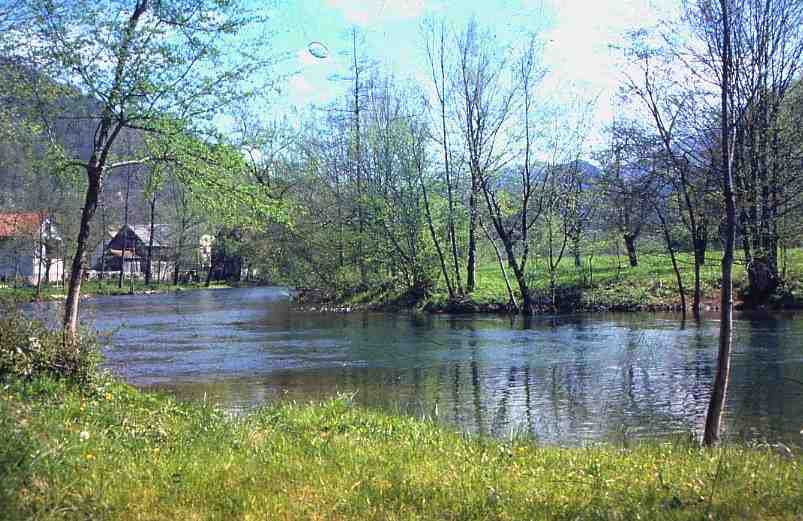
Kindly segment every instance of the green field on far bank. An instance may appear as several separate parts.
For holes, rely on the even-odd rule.
[[[669,255],[664,252],[648,252],[639,255],[639,266],[630,267],[625,255],[600,254],[581,258],[581,267],[576,267],[573,257],[565,256],[554,271],[555,301],[557,308],[582,311],[651,309],[677,307],[680,302],[676,279]],[[493,306],[505,306],[508,302],[508,295],[498,262],[486,258],[477,268],[477,287],[469,299],[481,310]],[[798,248],[787,251],[784,286],[778,296],[771,304],[781,306],[794,306],[803,304],[803,249]],[[536,257],[529,263],[528,280],[532,292],[540,306],[548,309],[552,304],[552,288],[550,272],[544,259]],[[721,251],[708,251],[705,264],[701,268],[701,286],[703,302],[715,308],[719,299]],[[399,295],[393,290],[369,290],[348,297],[348,303],[355,305],[378,305],[398,299]],[[677,256],[688,304],[691,305],[694,285],[694,267],[692,254],[680,252]],[[416,305],[433,310],[448,309],[448,296],[441,277],[434,292]],[[743,257],[737,253],[734,275],[737,293],[746,286],[746,274]],[[520,294],[511,270],[506,268],[511,286],[518,300]]]
[[[101,296],[174,292],[195,289],[203,289],[207,286],[203,283],[181,283],[177,285],[166,283],[152,283],[148,286],[142,280],[135,280],[133,286],[128,279],[119,288],[116,279],[108,279],[104,280],[90,280],[82,282],[81,291],[82,296]],[[19,284],[15,287],[11,284],[0,285],[0,300],[11,300],[19,302],[28,302],[40,299],[44,301],[51,300],[62,300],[66,298],[66,291],[65,286],[58,284],[49,284],[43,285],[40,293],[35,286]],[[213,288],[222,288],[231,287],[229,283],[215,282],[208,287]]]
[[[426,420],[392,416],[357,408],[346,397],[317,404],[276,403],[244,417],[233,417],[203,403],[179,403],[165,396],[141,392],[113,380],[102,380],[90,390],[45,378],[3,385],[0,406],[0,519],[97,519],[159,520],[164,519],[349,519],[452,519],[475,520],[564,519],[680,519],[798,520],[803,513],[803,470],[798,456],[783,456],[770,447],[727,446],[717,449],[701,449],[687,440],[635,442],[630,446],[544,447],[523,439],[497,440],[463,436]]]

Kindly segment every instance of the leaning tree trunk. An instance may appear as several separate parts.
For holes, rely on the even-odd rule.
[[[74,339],[77,331],[80,290],[85,266],[85,259],[90,231],[90,224],[97,208],[102,179],[102,169],[93,160],[87,168],[88,183],[84,206],[82,210],[79,232],[70,272],[68,295],[65,304],[64,327],[68,339]]]
[[[518,312],[520,310],[514,294],[508,277],[506,272],[501,254],[497,245],[486,226],[484,224],[480,218],[479,223],[485,233],[486,237],[493,247],[497,258],[500,270],[504,280],[509,299],[510,304],[514,312]],[[522,294],[529,296],[527,291]],[[529,301],[527,301],[528,305]]]
[[[422,192],[426,219],[429,232],[437,253],[443,277],[446,284],[450,299],[454,299],[455,295],[455,290],[452,284],[443,251],[437,236],[432,217],[430,206],[428,192],[420,168],[419,169],[419,180]]]
[[[721,420],[730,374],[730,357],[732,345],[733,293],[733,270],[736,223],[736,205],[733,187],[733,165],[730,150],[730,118],[729,109],[731,57],[729,9],[728,0],[721,0],[723,39],[722,43],[721,110],[720,114],[723,196],[725,207],[724,248],[722,261],[721,310],[718,361],[716,374],[707,413],[703,441],[706,446],[716,445],[720,439]]]

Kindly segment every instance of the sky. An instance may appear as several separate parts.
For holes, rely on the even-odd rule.
[[[615,109],[610,102],[623,77],[621,61],[609,46],[621,43],[624,32],[638,27],[654,25],[662,17],[676,9],[677,3],[670,0],[283,0],[276,5],[272,25],[276,31],[272,44],[276,51],[288,57],[277,65],[277,71],[288,77],[273,108],[280,112],[329,103],[347,88],[347,82],[335,78],[348,75],[350,29],[356,25],[365,36],[365,52],[398,78],[425,81],[428,73],[420,29],[422,21],[427,15],[442,18],[457,27],[464,26],[473,15],[482,26],[492,29],[503,42],[524,41],[528,32],[537,32],[544,43],[543,62],[547,70],[543,85],[548,92],[576,95],[597,100],[594,119],[598,125],[610,120]],[[322,42],[329,50],[329,58],[316,59],[307,50],[309,42]]]

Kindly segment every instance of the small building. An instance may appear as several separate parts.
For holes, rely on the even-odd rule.
[[[151,240],[150,225],[127,225],[120,228],[111,228],[107,230],[103,241],[98,246],[92,256],[91,261],[92,270],[102,273],[112,272],[119,273],[122,269],[126,275],[131,275],[135,277],[144,277]],[[174,264],[173,259],[175,252],[169,237],[169,226],[164,224],[156,224],[154,227],[151,262],[152,276],[153,280],[166,280],[172,272]]]
[[[0,283],[13,283],[22,282],[34,285],[39,284],[40,278],[44,282],[55,282],[63,277],[64,262],[60,255],[62,239],[57,232],[50,218],[44,212],[11,212],[9,213],[0,213]]]

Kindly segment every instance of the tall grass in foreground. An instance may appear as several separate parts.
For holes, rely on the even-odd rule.
[[[0,519],[463,519],[799,519],[803,514],[803,470],[799,459],[783,457],[772,451],[733,445],[710,451],[682,442],[644,443],[628,448],[601,445],[584,448],[541,447],[519,439],[504,441],[465,437],[423,420],[386,415],[353,407],[346,397],[313,405],[275,404],[245,417],[233,418],[205,404],[179,403],[165,396],[143,393],[113,380],[102,380],[90,389],[46,377],[5,385],[0,403]]]

